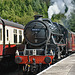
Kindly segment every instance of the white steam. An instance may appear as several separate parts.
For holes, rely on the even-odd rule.
[[[48,17],[50,18],[54,15],[52,14],[57,14],[62,13],[63,14],[64,12],[67,17],[73,9],[72,0],[51,0],[52,4],[53,3],[50,7],[49,5],[48,13]],[[66,6],[68,9],[69,10],[65,13]]]

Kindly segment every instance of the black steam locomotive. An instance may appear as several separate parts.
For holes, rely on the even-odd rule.
[[[66,44],[66,40],[68,37],[68,33],[67,29],[62,26],[62,25],[55,23],[54,24],[51,20],[47,19],[43,19],[42,16],[37,15],[33,16],[35,17],[35,20],[32,21],[27,24],[24,29],[24,32],[25,42],[26,40],[25,44],[27,45],[27,49],[44,49],[44,53],[43,51],[40,52],[44,54],[42,55],[50,54],[51,51],[54,56],[56,55],[59,56],[57,54],[59,53],[59,50],[60,49],[61,54],[66,52],[66,47],[65,49]],[[58,50],[58,45],[59,47],[59,48]],[[57,51],[58,53],[56,53]]]
[[[51,64],[53,59],[58,60],[56,59],[61,59],[61,56],[63,56],[67,54],[68,53],[67,44],[68,33],[67,29],[63,26],[59,24],[53,22],[49,19],[44,18],[43,19],[41,15],[35,15],[34,18],[35,16],[35,20],[32,21],[27,24],[24,29],[25,46],[24,50],[20,52],[19,50],[19,55],[16,55],[15,58],[16,63],[20,64],[24,64],[23,69],[23,70],[27,71],[31,71],[33,72],[40,69],[41,70],[43,66],[44,64],[44,66],[50,64]]]

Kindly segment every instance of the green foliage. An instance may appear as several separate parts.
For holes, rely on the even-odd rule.
[[[15,22],[17,22],[21,24],[25,25],[30,21],[34,19],[34,17],[32,16],[39,14],[43,15],[44,18],[47,18],[48,17],[48,13],[47,13],[49,5],[50,5],[50,0],[0,0],[0,16],[4,19],[9,19],[11,22],[11,20]],[[75,10],[72,14],[71,12],[71,17],[66,21],[64,22],[66,27],[68,28],[68,27],[73,31],[75,32],[75,13],[74,15]],[[52,17],[52,21],[55,22],[62,23],[61,20],[63,17],[65,19],[66,18],[64,14],[59,14],[57,15],[53,15]],[[68,9],[67,7],[65,11],[69,10]],[[75,1],[72,3],[75,4]]]
[[[74,32],[75,32],[75,12],[74,14],[75,10],[72,14],[71,12],[71,17],[69,18],[68,23],[70,26],[70,30]]]
[[[59,20],[62,20],[63,17],[65,19],[66,18],[65,15],[60,13],[61,14],[56,14],[58,15],[54,14],[51,19],[53,22],[61,23],[59,22],[63,23]]]
[[[67,18],[67,19],[64,18],[62,19],[63,23],[67,29],[71,30],[71,31],[75,32],[75,12],[74,14],[75,11],[73,11]]]
[[[49,4],[50,1],[48,0],[49,1],[43,0],[0,0],[0,16],[4,19],[9,19],[11,22],[11,20],[15,22],[19,22],[18,23],[26,25],[29,21],[33,20],[35,18],[33,16],[37,14],[40,14],[44,16],[45,18],[48,17],[47,14],[47,12]]]

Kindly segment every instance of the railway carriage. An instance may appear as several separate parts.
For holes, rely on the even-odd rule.
[[[72,45],[71,43],[72,47],[72,51],[74,51],[75,53],[75,33],[72,32]]]
[[[69,52],[75,52],[75,33],[70,31],[69,34],[70,32],[69,36],[68,41],[68,46]]]
[[[11,58],[15,56],[15,52],[17,48],[17,45],[20,45],[22,42],[24,38],[23,34],[24,28],[24,26],[20,24],[12,22],[13,21],[10,21],[2,19],[1,21],[0,19],[0,63],[4,64],[2,63],[6,64],[4,63],[10,63],[14,58]],[[4,23],[4,27],[3,29],[3,25]],[[10,62],[8,61],[9,59],[10,61]],[[4,31],[4,32],[3,33],[3,31]]]

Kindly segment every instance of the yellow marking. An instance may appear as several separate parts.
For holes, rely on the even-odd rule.
[[[30,65],[27,66],[30,67]]]

